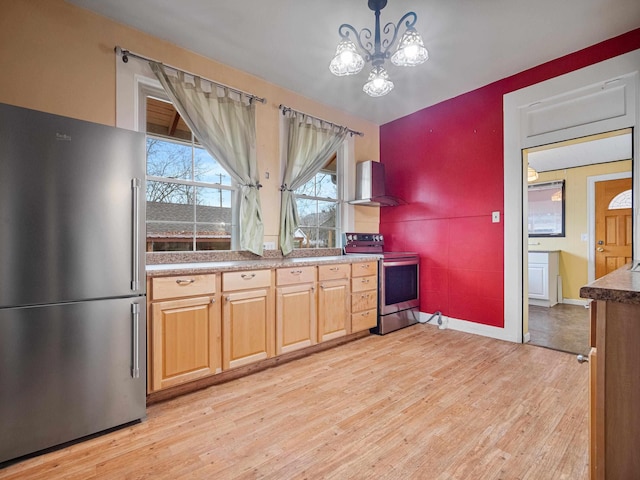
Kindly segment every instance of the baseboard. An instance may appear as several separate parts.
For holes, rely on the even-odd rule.
[[[572,305],[577,305],[587,307],[589,304],[589,300],[585,299],[575,299],[563,298],[562,303]]]
[[[529,343],[530,341],[530,333],[528,332],[524,334],[523,343]]]
[[[426,325],[432,325],[437,326],[441,329],[450,329],[467,333],[513,342],[513,339],[508,337],[504,328],[486,325],[459,319],[442,315],[442,324],[438,325],[436,316]],[[433,314],[420,312],[420,320],[423,324]]]

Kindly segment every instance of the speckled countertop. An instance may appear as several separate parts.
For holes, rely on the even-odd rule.
[[[580,289],[580,297],[606,301],[634,304],[640,304],[640,271],[630,269],[633,265],[630,263],[609,274],[585,286]]]
[[[350,263],[352,262],[377,260],[382,257],[378,255],[340,255],[338,249],[335,255],[302,256],[293,258],[286,258],[276,255],[262,257],[254,256],[250,258],[237,258],[226,260],[222,257],[214,258],[209,260],[197,257],[193,257],[196,261],[183,261],[190,257],[172,257],[183,262],[147,264],[146,269],[147,277],[154,277],[172,275],[181,275],[215,273],[227,271],[236,271],[258,269],[271,269],[292,266],[314,266],[322,264]]]

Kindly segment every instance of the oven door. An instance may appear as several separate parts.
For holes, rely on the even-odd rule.
[[[418,284],[419,274],[419,258],[415,258],[398,260],[383,260],[382,265],[380,279],[380,314],[384,315],[419,306],[419,288]]]

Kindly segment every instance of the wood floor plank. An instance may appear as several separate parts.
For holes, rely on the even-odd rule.
[[[0,469],[0,479],[234,479],[432,479],[437,480],[588,479],[588,369],[578,364],[573,355],[528,345],[520,345],[423,325],[416,325],[385,336],[371,336],[285,364],[150,406],[146,421]]]

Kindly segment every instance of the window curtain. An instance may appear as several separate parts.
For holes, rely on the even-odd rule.
[[[180,71],[168,73],[162,64],[149,62],[152,70],[159,80],[175,107],[198,140],[206,149],[223,167],[239,186],[236,204],[239,214],[239,248],[259,255],[263,254],[264,227],[259,192],[260,186],[256,155],[255,106],[250,98]]]
[[[313,178],[316,174],[328,161],[344,140],[350,129],[341,127],[321,121],[301,113],[291,111],[287,113],[288,131],[288,145],[285,172],[281,188],[280,245],[283,255],[287,255],[292,252],[294,243],[294,233],[298,227],[299,223],[297,208],[293,192]]]

